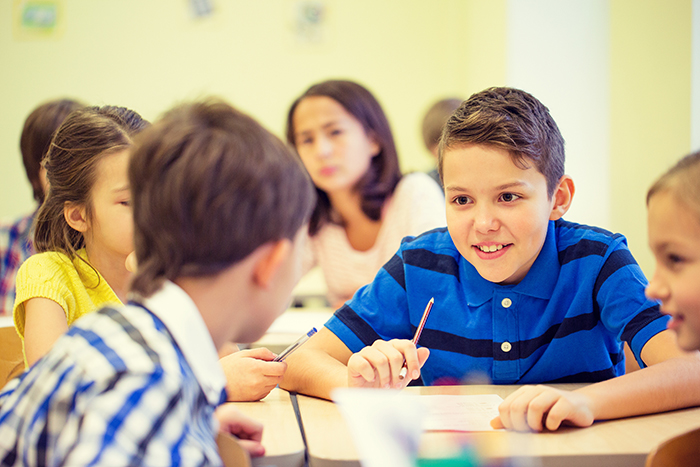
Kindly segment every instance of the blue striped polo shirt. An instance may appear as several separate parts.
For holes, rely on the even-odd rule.
[[[624,237],[598,228],[558,220],[550,221],[543,248],[525,278],[516,285],[499,285],[483,279],[472,265],[459,254],[446,228],[433,230],[416,237],[405,237],[396,255],[378,272],[373,282],[365,286],[326,323],[326,327],[339,337],[353,353],[379,339],[411,339],[430,298],[434,296],[435,302],[418,344],[432,351],[421,372],[423,381],[426,385],[464,381],[474,373],[488,376],[496,384],[524,384],[602,381],[625,373],[623,341],[627,342],[642,367],[640,352],[650,338],[665,329],[668,318],[660,313],[658,304],[645,298],[644,291],[647,281],[628,248]]]

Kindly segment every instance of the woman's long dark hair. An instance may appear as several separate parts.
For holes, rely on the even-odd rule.
[[[330,80],[313,85],[293,103],[289,111],[287,121],[287,141],[296,149],[295,132],[293,118],[296,108],[303,99],[313,96],[326,96],[336,101],[361,123],[367,135],[373,136],[381,150],[371,160],[369,169],[358,182],[355,188],[361,195],[361,207],[365,215],[375,221],[380,219],[383,205],[393,193],[401,177],[397,151],[388,121],[378,101],[366,88],[354,82],[345,80]],[[317,202],[311,217],[309,227],[309,235],[315,235],[325,223],[332,221],[332,208],[328,195],[317,187]]]

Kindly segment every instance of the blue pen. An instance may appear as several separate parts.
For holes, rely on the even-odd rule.
[[[317,332],[317,329],[314,327],[308,332],[288,347],[272,360],[278,362],[284,361],[286,357],[298,348]]]

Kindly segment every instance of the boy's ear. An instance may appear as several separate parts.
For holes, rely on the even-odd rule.
[[[573,179],[567,175],[563,175],[558,184],[552,196],[552,210],[549,219],[552,220],[558,220],[567,212],[571,205],[575,190]]]
[[[270,243],[264,246],[265,250],[260,257],[254,267],[253,274],[253,280],[259,286],[264,289],[269,288],[273,278],[281,265],[291,252],[292,248],[292,242],[288,239],[283,239],[278,241]]]
[[[64,205],[64,212],[63,210],[64,217],[69,226],[75,230],[82,233],[86,232],[88,228],[87,216],[85,206],[67,202]]]

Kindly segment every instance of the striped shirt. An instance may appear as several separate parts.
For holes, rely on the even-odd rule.
[[[215,440],[218,424],[213,415],[216,407],[225,400],[225,378],[209,333],[196,307],[187,294],[173,283],[166,283],[161,290],[139,305],[106,308],[79,319],[56,343],[50,352],[21,376],[13,380],[0,391],[0,466],[77,465],[125,466],[130,465],[167,466],[174,465],[222,465]]]
[[[25,260],[34,253],[32,237],[32,225],[34,214],[18,219],[15,223],[4,225],[0,225],[0,316],[11,316],[15,300],[15,281],[18,270]]]
[[[665,329],[669,317],[661,315],[658,304],[647,299],[644,294],[646,279],[628,249],[623,236],[595,228],[559,220],[550,222],[543,248],[525,278],[516,285],[498,285],[483,279],[472,265],[459,254],[446,229],[437,229],[415,238],[405,239],[396,255],[383,267],[371,284],[363,288],[325,324],[355,353],[378,339],[411,339],[430,297],[436,300],[418,344],[432,351],[421,372],[425,385],[466,381],[474,374],[487,376],[496,384],[521,384],[602,381],[625,373],[623,341],[627,341],[641,366],[641,349],[651,337]]]

